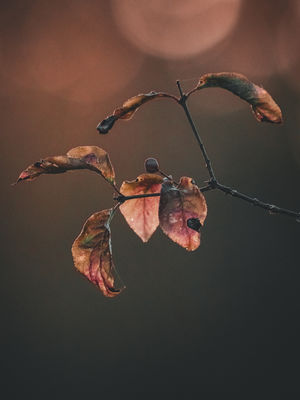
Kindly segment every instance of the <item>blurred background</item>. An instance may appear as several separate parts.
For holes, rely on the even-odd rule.
[[[300,225],[288,217],[276,216],[218,192],[207,192],[208,216],[202,234],[202,244],[196,252],[189,253],[174,244],[158,230],[147,244],[143,244],[118,214],[112,224],[114,262],[127,288],[117,299],[107,299],[74,269],[70,249],[88,215],[112,205],[112,190],[95,174],[86,171],[41,177],[32,183],[10,186],[25,167],[45,156],[61,154],[78,145],[98,145],[108,151],[116,171],[118,183],[142,173],[144,158],[157,157],[163,170],[177,178],[183,175],[194,177],[200,186],[208,177],[198,148],[183,112],[172,101],[162,100],[144,105],[129,122],[118,121],[108,136],[98,135],[96,125],[128,98],[139,93],[159,90],[177,94],[176,79],[180,79],[185,90],[192,88],[204,72],[239,71],[267,89],[282,108],[285,123],[281,126],[255,122],[248,105],[228,92],[216,89],[202,91],[190,97],[189,106],[221,182],[251,195],[293,210],[300,209],[299,171],[300,167],[300,48],[300,5],[298,1],[238,0],[101,0],[65,0],[55,1],[13,0],[1,3],[0,23],[1,135],[1,228],[2,386],[6,399],[18,399],[22,397],[50,399],[87,398],[104,395],[114,398],[127,394],[160,399],[197,395],[211,398],[226,394],[239,394],[241,398],[270,398],[276,395],[299,393],[299,360],[300,352],[299,249]]]

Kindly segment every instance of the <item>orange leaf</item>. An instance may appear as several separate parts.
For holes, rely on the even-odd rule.
[[[72,248],[72,253],[75,266],[85,277],[99,288],[106,297],[114,297],[120,293],[121,289],[116,289],[115,287],[114,266],[112,258],[111,242],[109,222],[112,217],[112,209],[107,209],[96,213],[89,217],[85,223],[81,232],[74,242]]]
[[[199,221],[199,225],[204,223],[207,213],[207,207],[205,199],[198,187],[193,183],[193,179],[186,177],[182,177],[179,182],[178,186],[169,181],[165,181],[162,185],[159,208],[159,217],[160,225],[164,233],[172,240],[189,251],[192,251],[198,248],[200,244],[200,233],[194,228],[195,221]]]
[[[130,199],[126,201],[120,206],[120,210],[129,225],[137,235],[141,238],[143,242],[147,242],[154,232],[159,224],[158,214],[159,202],[159,197],[151,197],[147,198]],[[120,191],[123,195],[128,196],[144,194],[160,193],[162,181],[163,181],[162,176],[151,173],[149,174],[142,174],[132,181],[124,181],[121,186]]]
[[[139,94],[125,101],[121,107],[114,110],[113,114],[104,119],[97,127],[97,129],[100,133],[105,134],[112,128],[116,120],[121,119],[128,120],[132,118],[134,114],[140,106],[149,101],[152,100],[163,97],[176,99],[170,95],[160,92],[152,91],[146,94]]]
[[[281,110],[274,100],[266,90],[250,81],[243,75],[236,73],[222,72],[220,73],[209,73],[201,76],[196,87],[199,90],[208,87],[220,87],[230,91],[250,104],[255,117],[259,122],[281,123],[283,122]]]
[[[63,173],[69,170],[82,169],[88,169],[96,172],[103,176],[109,183],[114,183],[115,179],[115,174],[108,154],[102,149],[96,146],[79,146],[68,151],[67,155],[47,157],[27,167],[20,175],[17,181],[18,182],[26,180],[30,181],[42,174],[52,174]]]

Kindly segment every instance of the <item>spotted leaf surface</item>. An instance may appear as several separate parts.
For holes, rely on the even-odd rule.
[[[115,175],[113,167],[110,161],[109,156],[104,150],[96,146],[80,146],[70,150],[66,155],[47,157],[27,167],[20,175],[17,181],[18,182],[26,180],[30,181],[36,178],[42,174],[56,174],[78,169],[88,169],[94,171],[102,176],[111,183],[115,181]]]
[[[179,182],[178,186],[172,182],[165,180],[162,185],[159,208],[159,218],[160,226],[165,234],[172,240],[189,251],[192,251],[198,248],[200,244],[200,233],[193,225],[190,221],[199,221],[199,225],[204,223],[207,213],[207,207],[205,199],[198,187],[194,184],[192,179],[188,177],[182,177]]]
[[[125,101],[121,107],[114,110],[113,114],[104,119],[97,127],[97,130],[102,134],[108,133],[118,119],[128,120],[132,118],[134,114],[140,106],[152,100],[160,98],[171,98],[173,97],[165,93],[152,91],[146,94],[139,94]]]
[[[121,289],[115,287],[115,269],[112,258],[111,237],[109,222],[112,216],[112,209],[107,209],[96,213],[89,217],[85,223],[79,235],[74,242],[72,248],[72,253],[75,267],[90,281],[98,287],[106,297],[114,297],[120,293]]]
[[[220,73],[209,73],[201,76],[197,85],[196,89],[200,90],[209,87],[220,87],[230,91],[249,103],[256,119],[261,122],[268,122],[278,124],[283,122],[281,110],[269,93],[263,88],[255,84],[243,75],[236,73],[222,72]]]
[[[129,225],[142,240],[143,242],[147,242],[154,232],[159,224],[158,212],[159,204],[159,197],[150,197],[146,198],[142,198],[127,200],[120,206],[120,210]],[[160,193],[162,181],[163,181],[162,177],[153,173],[142,174],[132,181],[124,181],[121,186],[120,191],[124,196],[129,196],[145,194]]]

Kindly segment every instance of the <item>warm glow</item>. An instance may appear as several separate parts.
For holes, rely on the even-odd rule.
[[[118,90],[129,82],[136,74],[144,58],[112,32],[108,23],[102,18],[100,6],[95,3],[64,2],[57,8],[42,2],[35,2],[30,14],[24,16],[24,27],[21,35],[9,42],[3,50],[3,73],[19,84],[53,93],[60,92],[61,96],[80,102],[85,101],[95,101],[105,94]]]
[[[179,0],[166,1],[154,0],[142,0],[138,1],[130,0],[125,1],[119,0],[112,1],[114,13],[118,26],[127,38],[141,50],[148,53],[168,59],[174,59],[183,58],[199,54],[213,46],[225,37],[231,30],[235,24],[239,13],[240,4],[240,0],[190,0],[183,2]]]

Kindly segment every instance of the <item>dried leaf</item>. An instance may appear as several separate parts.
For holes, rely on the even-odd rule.
[[[203,225],[207,214],[207,207],[205,199],[198,187],[194,184],[193,179],[186,177],[182,177],[179,182],[178,186],[167,180],[163,182],[161,192],[159,208],[159,217],[160,225],[164,233],[172,240],[189,251],[192,251],[198,248],[200,244],[200,233],[195,228],[190,226],[192,221],[198,220],[199,224]]]
[[[111,240],[109,223],[112,216],[113,209],[107,209],[96,213],[89,217],[85,223],[81,232],[74,242],[72,248],[72,253],[75,266],[84,276],[99,288],[106,297],[114,297],[120,293],[121,289],[115,289],[115,269],[112,258]]]
[[[158,214],[159,202],[159,197],[149,197],[145,198],[131,199],[126,201],[120,206],[120,210],[129,225],[137,235],[141,238],[143,242],[147,242],[154,232],[159,224]],[[152,174],[142,174],[132,181],[124,181],[121,186],[120,191],[124,196],[130,196],[144,194],[160,193],[162,181],[163,181],[162,177],[156,174],[150,173]]]
[[[66,155],[48,157],[33,164],[26,168],[20,175],[17,181],[18,182],[26,180],[30,181],[42,174],[50,174],[63,173],[70,170],[81,169],[88,169],[96,172],[103,176],[109,183],[114,183],[115,179],[115,174],[108,154],[102,149],[96,146],[80,146],[70,150]]]
[[[132,118],[134,114],[140,106],[149,101],[159,98],[165,97],[174,99],[173,97],[165,93],[152,91],[146,94],[139,94],[125,101],[121,107],[114,110],[113,115],[109,116],[99,123],[97,129],[100,133],[104,134],[108,133],[113,126],[116,120],[121,119],[128,120]]]
[[[243,75],[236,73],[223,72],[221,73],[209,73],[201,76],[196,87],[199,90],[208,87],[220,87],[230,91],[249,103],[256,119],[261,122],[269,122],[278,124],[283,122],[281,110],[274,100],[266,90],[250,81]]]

